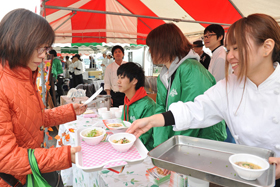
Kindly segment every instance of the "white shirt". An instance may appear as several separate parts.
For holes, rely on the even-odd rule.
[[[102,61],[102,64],[106,66],[102,66],[102,71],[105,73],[106,68],[109,64],[109,60],[106,56]]]
[[[69,66],[69,72],[72,72],[70,73],[74,72],[74,63],[71,63]]]
[[[69,70],[70,63],[71,64],[73,63],[68,59],[65,63],[66,69]]]
[[[234,74],[230,75],[227,85],[227,92],[226,89],[226,81],[222,80],[208,90],[202,95],[196,97],[194,102],[179,102],[171,104],[169,108],[173,114],[175,119],[175,123],[174,130],[184,130],[188,129],[209,127],[219,122],[224,119],[226,122],[236,142],[239,144],[269,149],[275,152],[276,157],[280,157],[280,84],[280,66],[275,62],[275,71],[261,84],[258,87],[248,79],[246,83],[244,93],[243,90],[244,81],[239,82]]]
[[[74,69],[74,74],[77,75],[83,74],[83,65],[81,61],[77,60],[76,62],[71,64],[70,66],[72,66],[72,68],[77,68],[80,70]]]
[[[209,66],[208,71],[215,77],[216,81],[217,82],[225,78],[225,70],[226,56],[226,52],[224,48],[224,46],[221,46],[214,50],[211,60]],[[230,66],[229,70],[230,68],[229,72],[232,72]]]
[[[108,65],[114,62],[114,60],[115,59],[112,58],[108,59]]]
[[[113,90],[114,92],[118,92],[119,90],[117,82],[118,81],[117,70],[119,67],[119,66],[114,60],[114,62],[108,65],[105,72],[104,81],[104,90]],[[125,61],[122,61],[121,64],[126,63]]]

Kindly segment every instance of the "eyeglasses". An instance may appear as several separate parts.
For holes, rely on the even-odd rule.
[[[207,35],[203,35],[205,36],[201,37],[203,40],[209,38],[210,38],[215,35],[217,34],[209,34]]]
[[[38,55],[40,55],[44,53],[48,53],[51,49],[51,47],[41,47],[43,48],[39,48],[37,49]]]

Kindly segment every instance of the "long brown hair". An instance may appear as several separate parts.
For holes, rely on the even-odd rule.
[[[252,14],[237,21],[232,25],[230,27],[226,39],[226,46],[235,45],[236,43],[238,50],[240,72],[238,76],[238,80],[240,81],[244,78],[243,90],[241,99],[238,107],[235,112],[236,113],[241,105],[245,89],[247,73],[248,69],[249,55],[250,47],[248,43],[248,36],[253,40],[255,45],[260,46],[269,38],[275,40],[275,45],[273,50],[272,59],[273,62],[277,61],[280,62],[280,28],[276,21],[271,17],[267,15],[263,14]],[[228,81],[228,71],[229,63],[227,60],[225,68],[226,77],[226,81]],[[227,85],[226,88],[227,91]]]
[[[146,40],[146,44],[150,47],[149,48],[154,65],[155,64],[162,64],[166,62],[172,62],[177,56],[180,59],[187,55],[192,47],[192,45],[187,39],[182,32],[175,24],[171,23],[167,23],[162,25],[161,25],[151,31],[148,35]]]
[[[39,47],[43,45],[51,46],[54,41],[55,34],[53,30],[47,21],[42,17],[28,10],[24,9],[15,9],[6,14],[0,23],[0,55],[2,66],[6,66],[7,61],[11,69],[20,66],[26,67],[31,58],[34,51]]]
[[[273,62],[277,61],[280,62],[280,28],[276,21],[270,16],[263,14],[253,14],[239,20],[232,24],[228,30],[228,33],[226,39],[226,46],[231,45],[237,45],[238,47],[239,59],[240,73],[238,76],[238,81],[246,77],[247,77],[247,70],[249,58],[249,52],[250,48],[248,42],[248,36],[254,41],[255,45],[259,46],[263,44],[265,40],[269,39],[269,38],[275,41],[275,45],[273,50],[272,59]],[[227,70],[229,66],[229,62],[226,62],[226,70]],[[228,71],[226,71],[226,80],[228,80]]]

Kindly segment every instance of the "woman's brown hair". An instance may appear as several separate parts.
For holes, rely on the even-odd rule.
[[[4,66],[8,63],[11,69],[20,66],[26,67],[31,58],[34,51],[39,47],[43,45],[48,45],[44,47],[48,47],[53,44],[55,35],[53,30],[47,21],[42,17],[28,10],[24,9],[15,9],[6,14],[0,23],[0,53],[2,66]]]
[[[273,50],[272,59],[273,62],[280,61],[280,28],[276,21],[271,17],[267,15],[263,14],[252,14],[237,21],[229,27],[225,43],[227,48],[227,46],[237,45],[238,55],[239,60],[240,72],[238,76],[238,81],[244,79],[244,84],[242,96],[238,107],[235,112],[236,114],[242,102],[245,89],[247,73],[247,69],[249,60],[249,55],[250,47],[248,43],[248,36],[253,40],[255,45],[260,46],[269,38],[275,41],[275,45]],[[226,81],[228,81],[228,71],[229,63],[227,60],[225,68],[226,76]]]
[[[178,57],[180,61],[183,57],[187,55],[192,47],[192,45],[187,39],[182,32],[175,24],[171,23],[168,23],[161,25],[151,31],[148,35],[146,40],[146,44],[150,47],[149,48],[154,65],[155,64],[162,64],[166,62],[171,62],[177,57]]]
[[[263,14],[253,14],[239,20],[232,24],[228,30],[228,33],[226,39],[226,46],[234,45],[236,44],[238,49],[239,57],[240,74],[238,75],[238,79],[240,80],[247,76],[247,67],[249,59],[249,53],[250,47],[248,43],[248,36],[254,41],[255,45],[259,46],[263,44],[269,38],[275,41],[275,45],[273,50],[272,59],[273,62],[277,61],[280,62],[280,28],[276,21],[271,17],[267,15]],[[226,64],[226,70],[227,70],[229,66],[229,61]],[[228,71],[226,71],[226,79],[228,80]]]

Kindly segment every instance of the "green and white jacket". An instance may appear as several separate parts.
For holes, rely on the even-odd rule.
[[[173,62],[168,70],[165,66],[164,66],[157,80],[157,86],[156,113],[162,113],[167,111],[169,106],[173,103],[180,101],[185,102],[190,101],[194,101],[195,97],[202,94],[209,88],[213,86],[216,82],[213,76],[199,63],[197,59],[193,59],[196,57],[191,50],[189,54],[179,61],[177,57]],[[202,138],[223,141],[225,140],[227,136],[225,123],[223,121],[215,125],[204,129],[192,129],[181,131],[173,131],[172,126],[161,127],[157,127],[153,128],[154,146],[155,147],[162,143],[171,137],[175,135],[183,135]]]
[[[141,99],[133,103],[129,106],[129,117],[128,115],[129,122],[133,123],[135,120],[151,116],[152,115],[155,113],[156,104],[155,103],[150,97],[146,96]],[[152,135],[153,135],[153,129],[150,129],[149,131],[145,133],[140,136],[140,139],[149,151],[153,148],[153,145],[154,143]],[[122,113],[122,116],[121,118],[123,121],[124,117],[124,113]],[[127,110],[127,108],[125,105],[123,112]]]

